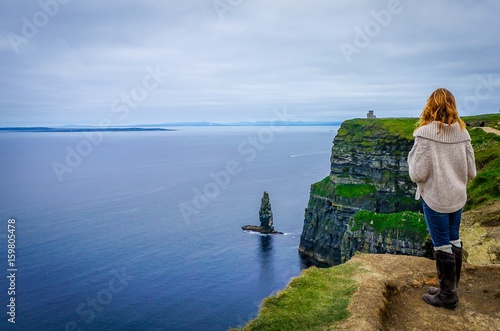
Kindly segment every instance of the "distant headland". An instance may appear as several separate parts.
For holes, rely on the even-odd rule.
[[[1,127],[0,132],[98,132],[118,132],[141,131],[178,131],[174,129],[158,128],[152,128],[130,127],[79,127]]]
[[[200,126],[221,127],[244,126],[340,126],[342,122],[335,122],[313,121],[284,121],[279,120],[275,121],[251,121],[229,122],[225,123],[215,122],[202,121],[198,122],[177,122],[154,124],[139,124],[136,126],[145,127],[149,127],[153,126],[160,127],[185,127],[183,126],[192,127]]]
[[[165,128],[168,127],[234,127],[257,126],[288,126],[292,127],[309,126],[340,126],[341,122],[303,121],[275,121],[271,122],[261,121],[247,121],[224,123],[204,121],[206,122],[177,122],[153,124],[136,124],[125,127],[112,127],[82,126],[69,124],[64,126],[54,127],[0,127],[0,132],[94,132],[98,131],[105,132],[149,131],[178,131],[178,129]]]

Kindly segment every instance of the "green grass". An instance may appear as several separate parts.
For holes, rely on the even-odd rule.
[[[364,119],[360,118],[347,120],[343,122],[341,127],[338,132],[339,135],[348,141],[359,141],[366,145],[365,138],[371,138],[375,136],[388,136],[391,138],[397,137],[407,140],[413,140],[413,133],[416,128],[418,117],[410,117],[408,118],[390,118]],[[486,126],[492,127],[500,130],[500,114],[483,114],[485,115],[470,116],[462,117],[462,120],[474,126],[479,126],[481,122],[484,122]],[[385,137],[381,140],[386,140]]]
[[[323,269],[312,267],[304,271],[302,275],[293,279],[284,290],[275,295],[265,299],[257,317],[246,325],[242,330],[249,331],[253,330],[258,331],[264,330],[269,331],[321,330],[347,318],[350,314],[347,308],[351,299],[357,288],[357,284],[353,279],[354,274],[365,271],[358,264],[343,264],[331,268]]]
[[[500,199],[500,136],[493,133],[487,133],[480,129],[469,130],[471,137],[476,159],[477,175],[469,185],[467,190],[468,198],[467,203],[464,209],[467,210],[477,208],[485,202],[491,200]]]
[[[400,229],[411,233],[423,240],[427,234],[427,230],[425,220],[423,214],[407,211],[397,213],[385,214],[362,210],[355,214],[351,228],[352,231],[359,230],[362,224],[366,224],[373,228],[378,234],[389,229]]]
[[[413,132],[415,129],[418,118],[385,118],[381,119],[353,119],[344,121],[338,132],[339,135],[342,136],[350,141],[362,141],[366,138],[373,139],[374,136],[384,136],[397,137],[409,140],[413,140]]]
[[[416,128],[417,123],[419,118],[389,118],[387,119],[380,119],[381,124],[390,134],[394,136],[398,136],[408,140],[413,140],[413,133]]]
[[[373,193],[375,193],[376,189],[373,185],[367,184],[340,184],[335,186],[335,194],[343,198],[349,199],[354,198],[364,197]]]
[[[310,189],[311,194],[326,197],[332,197],[334,193],[334,187],[332,183],[330,182],[329,175],[322,180],[311,185],[311,191]]]
[[[317,195],[329,198],[333,198],[336,196],[349,199],[353,198],[364,197],[373,193],[375,193],[376,189],[373,185],[367,184],[339,184],[334,186],[331,182],[328,175],[322,180],[311,185],[311,194]]]
[[[463,121],[470,124],[474,126],[479,126],[481,122],[484,122],[485,126],[491,127],[500,130],[500,114],[482,114],[484,115],[468,116],[461,117]]]

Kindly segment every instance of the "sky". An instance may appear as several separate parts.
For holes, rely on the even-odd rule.
[[[455,95],[461,116],[500,112],[500,19],[500,1],[488,0],[399,1],[267,0],[167,0],[163,1],[95,0],[78,1],[72,0],[2,1],[0,8],[0,126],[123,125],[205,121],[227,123],[241,121],[272,121],[280,116],[292,121],[339,121],[356,117],[365,117],[368,110],[374,110],[378,117],[418,117],[428,96],[436,88],[445,87]]]

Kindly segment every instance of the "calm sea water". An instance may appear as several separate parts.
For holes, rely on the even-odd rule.
[[[243,325],[257,314],[260,300],[284,288],[290,279],[300,273],[302,266],[297,251],[310,185],[328,175],[330,150],[337,127],[286,127],[277,132],[265,127],[206,128],[183,128],[175,132],[150,132],[104,133],[100,144],[94,147],[82,133],[0,133],[0,269],[1,330],[195,330],[222,330]],[[285,235],[265,236],[242,231],[240,226],[259,223],[258,214],[263,191],[269,191],[276,229]],[[15,219],[16,249],[15,295],[8,295],[7,224],[9,218]],[[7,321],[10,297],[15,297],[15,325]],[[58,179],[52,162],[67,166]],[[80,160],[71,150],[82,154]]]

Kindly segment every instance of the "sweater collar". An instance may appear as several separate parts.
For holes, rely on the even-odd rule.
[[[434,121],[426,125],[420,127],[414,132],[413,136],[417,137],[421,137],[444,143],[455,143],[467,141],[471,140],[470,136],[467,130],[462,130],[458,122],[456,122],[450,125],[441,123],[436,121]]]

